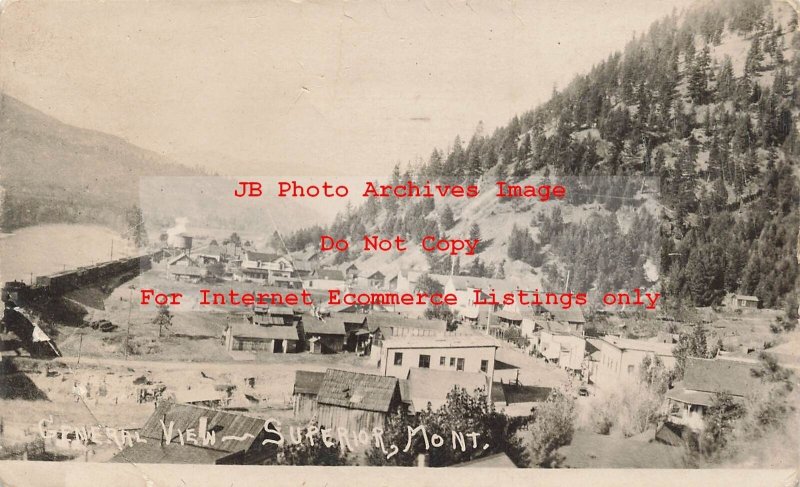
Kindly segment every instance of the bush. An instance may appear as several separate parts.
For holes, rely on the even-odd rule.
[[[539,466],[548,468],[557,467],[561,461],[556,452],[560,447],[570,444],[573,436],[576,413],[575,399],[558,390],[554,390],[545,402],[535,408],[533,423],[529,426],[530,434],[530,450],[532,463]]]

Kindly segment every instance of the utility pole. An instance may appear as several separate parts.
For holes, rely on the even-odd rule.
[[[113,247],[114,241],[112,237],[111,243],[110,258],[109,260],[113,260]]]
[[[76,365],[79,365],[81,356],[82,347],[83,333],[80,333],[79,336],[80,336],[79,345],[79,350],[78,357]]]
[[[125,344],[125,348],[124,355],[126,361],[128,358],[128,352],[129,348],[128,346],[129,342],[131,321],[132,303],[132,292],[135,287],[131,284],[129,287],[129,309],[127,321],[127,328]]]

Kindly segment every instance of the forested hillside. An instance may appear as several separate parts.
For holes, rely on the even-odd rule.
[[[648,273],[641,251],[651,239],[642,228],[660,229],[657,282],[671,307],[718,305],[727,291],[758,295],[764,307],[797,308],[798,179],[800,84],[800,38],[796,13],[788,3],[753,0],[715,2],[659,21],[619,51],[574,80],[544,104],[515,118],[489,135],[480,127],[465,145],[458,137],[447,150],[435,149],[424,163],[395,169],[390,181],[478,181],[490,186],[496,179],[572,181],[571,191],[587,203],[601,203],[606,211],[565,220],[559,209],[535,213],[525,205],[513,209],[517,219],[527,216],[529,229],[515,223],[511,231],[492,220],[508,202],[487,199],[479,209],[430,201],[369,200],[362,206],[339,216],[328,231],[357,240],[367,231],[407,235],[413,240],[431,232],[453,234],[453,222],[462,222],[459,235],[466,237],[465,229],[491,238],[490,247],[502,242],[505,255],[473,259],[469,264],[428,260],[432,271],[506,275],[510,264],[526,263],[514,270],[543,278],[545,284],[564,283],[566,271],[572,274],[570,287],[614,288],[622,281],[648,283],[654,276],[622,279],[613,273]],[[294,248],[318,242],[319,227],[296,233],[289,241]],[[660,190],[650,195],[641,177],[655,180]],[[615,249],[617,256],[591,253],[597,247]],[[630,231],[608,246],[606,239],[619,235],[620,224]],[[654,195],[661,203],[649,212],[647,203]],[[618,211],[630,207],[627,215]]]

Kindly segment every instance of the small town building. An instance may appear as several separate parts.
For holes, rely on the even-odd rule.
[[[567,333],[562,333],[543,330],[538,332],[533,345],[534,352],[545,358],[546,361],[557,364],[562,368],[574,373],[580,373],[584,367],[584,358],[586,350],[586,340],[582,337]]]
[[[729,294],[727,298],[727,305],[732,308],[736,309],[749,308],[753,309],[758,308],[759,302],[759,298],[755,296],[748,295],[734,294]]]
[[[263,326],[255,325],[245,321],[229,324],[225,331],[225,343],[227,351],[256,351],[276,353],[289,353],[296,352],[300,341],[297,330],[294,326]]]
[[[167,271],[168,277],[178,281],[183,281],[197,283],[202,281],[206,278],[208,274],[207,270],[203,267],[194,259],[184,253],[169,260],[167,264]]]
[[[675,367],[676,362],[673,353],[674,345],[652,341],[625,339],[608,335],[599,339],[592,339],[592,344],[598,348],[599,358],[595,371],[588,376],[589,381],[601,387],[610,386],[621,381],[628,381],[632,382],[638,380],[640,367],[645,357],[659,358],[666,368],[671,369]]]
[[[367,315],[367,323],[369,331],[372,335],[372,342],[373,346],[381,344],[384,339],[393,337],[414,336],[443,336],[447,330],[447,324],[445,320],[418,318],[411,318],[398,313],[388,312],[372,312]]]
[[[317,397],[325,375],[325,372],[319,372],[299,370],[295,372],[295,379],[293,389],[293,412],[294,418],[303,421],[311,420],[316,415]]]
[[[406,379],[411,368],[427,368],[462,372],[481,373],[493,380],[496,352],[498,347],[494,339],[484,335],[446,335],[442,336],[410,336],[389,338],[383,341],[378,367],[383,375]]]
[[[332,369],[328,369],[323,378],[317,398],[317,420],[320,425],[335,430],[341,427],[356,433],[363,430],[370,434],[374,428],[384,428],[387,417],[403,407],[398,380],[391,377]]]
[[[345,275],[341,270],[335,269],[318,269],[309,276],[305,277],[303,281],[303,287],[310,290],[320,290],[327,291],[333,289],[341,289],[346,286]]]
[[[218,464],[258,465],[275,456],[277,450],[275,445],[262,443],[267,437],[264,420],[242,414],[211,409],[195,405],[174,403],[170,401],[162,401],[138,433],[141,441],[125,448],[111,459],[112,463]],[[187,442],[189,436],[195,439]]]
[[[360,271],[358,267],[355,263],[343,263],[339,268],[344,275],[347,281],[352,281],[358,278]]]
[[[293,308],[287,306],[255,305],[253,309],[252,323],[261,326],[284,325],[289,326],[295,324],[298,319],[295,315]]]
[[[309,343],[309,350],[313,353],[338,353],[344,351],[347,334],[344,321],[336,317],[317,317],[306,314],[302,318],[301,326],[305,340]]]
[[[377,270],[366,275],[359,276],[356,280],[356,284],[362,287],[374,289],[381,289],[385,286],[386,276],[380,271]]]
[[[735,401],[743,402],[746,395],[755,391],[760,387],[760,379],[754,376],[753,371],[762,368],[758,360],[725,358],[708,359],[688,357],[686,361],[683,380],[674,384],[674,387],[667,392],[666,396],[670,403],[669,421],[686,426],[695,431],[703,430],[705,426],[703,418],[707,408],[713,404],[716,395],[722,393],[730,394]]]

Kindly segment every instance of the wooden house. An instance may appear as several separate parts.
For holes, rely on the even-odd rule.
[[[338,353],[343,351],[345,347],[345,341],[347,334],[344,321],[339,318],[333,317],[320,318],[308,315],[302,316],[302,329],[305,340],[309,342],[312,353]]]
[[[187,404],[179,404],[163,400],[139,431],[139,436],[143,440],[125,448],[111,459],[111,463],[159,463],[182,464],[225,464],[258,465],[275,456],[277,446],[270,444],[263,445],[263,441],[268,437],[264,419]]]
[[[227,351],[261,351],[275,353],[289,353],[297,351],[300,342],[297,330],[294,326],[260,326],[245,322],[229,324],[225,332],[225,342]]]
[[[334,429],[341,427],[356,432],[363,430],[370,433],[375,428],[384,428],[387,417],[403,407],[398,380],[394,378],[332,369],[328,369],[323,378],[317,398],[317,420],[321,426]]]
[[[306,421],[311,419],[316,415],[317,407],[317,398],[325,373],[299,370],[295,374],[295,378],[293,390],[293,410],[294,418],[299,420]]]

